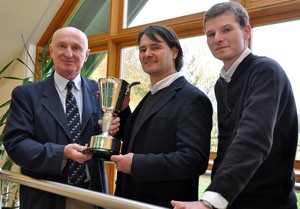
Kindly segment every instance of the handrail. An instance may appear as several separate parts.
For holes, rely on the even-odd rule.
[[[37,179],[18,173],[0,169],[0,179],[10,181],[37,189],[53,193],[67,197],[80,200],[88,203],[102,207],[114,209],[164,209],[163,207],[157,206],[128,199],[102,193],[80,188],[56,182],[45,180],[41,180]]]

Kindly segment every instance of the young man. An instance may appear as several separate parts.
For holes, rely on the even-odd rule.
[[[88,44],[88,40],[85,34],[81,31],[72,27],[67,27],[58,30],[54,33],[50,47],[50,52],[54,62],[55,72],[46,80],[19,86],[13,90],[9,116],[4,131],[4,136],[3,140],[7,153],[14,162],[21,167],[22,174],[41,179],[55,181],[93,190],[107,193],[106,176],[103,161],[92,159],[92,155],[88,154],[82,154],[82,151],[86,149],[92,135],[99,134],[100,130],[99,124],[102,117],[99,100],[96,97],[98,89],[97,83],[88,79],[84,78],[80,75],[81,69],[89,54]],[[24,186],[21,185],[20,194],[20,208],[25,209],[58,208],[62,209],[91,208],[96,208],[94,206],[68,198],[50,193]],[[82,182],[76,181],[72,182],[71,173],[71,164],[74,167],[82,165],[83,175]],[[68,121],[69,114],[68,107],[79,110],[76,114],[71,114],[73,121],[79,120],[76,128],[69,126]],[[120,126],[118,117],[111,127],[111,134],[115,134]],[[73,84],[71,90],[74,98],[67,98],[69,93],[66,87],[70,80]],[[73,130],[77,130],[75,136]]]
[[[277,62],[269,58],[256,56],[252,54],[248,47],[248,43],[251,33],[248,14],[240,4],[235,2],[218,3],[204,14],[204,26],[208,45],[213,55],[218,59],[223,61],[224,65],[221,71],[221,75],[215,86],[215,92],[218,104],[219,139],[217,156],[214,162],[212,173],[212,181],[199,201],[187,203],[173,201],[172,205],[177,209],[197,208],[202,209],[206,208],[259,209],[271,208],[282,209],[297,209],[296,198],[294,191],[295,178],[293,168],[297,144],[298,133],[297,112],[291,85],[284,71]]]
[[[110,157],[118,166],[118,171],[116,190],[115,195],[166,207],[171,207],[170,200],[175,199],[190,201],[198,199],[198,177],[205,172],[208,164],[210,145],[210,136],[212,125],[212,108],[211,103],[207,96],[197,88],[190,84],[179,72],[183,64],[183,52],[176,34],[171,28],[160,25],[151,25],[142,30],[138,37],[139,57],[143,70],[150,76],[151,86],[150,91],[143,99],[135,110],[129,117],[126,122],[123,137],[123,143],[122,154]]]

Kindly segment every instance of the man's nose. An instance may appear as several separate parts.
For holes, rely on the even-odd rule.
[[[65,51],[64,55],[66,55],[64,56],[71,58],[69,57],[73,57],[73,52],[71,48],[66,48]]]
[[[147,56],[152,56],[153,54],[152,50],[148,49],[146,50],[144,55]]]
[[[215,35],[215,40],[218,42],[223,41],[223,35],[219,32],[218,31]]]

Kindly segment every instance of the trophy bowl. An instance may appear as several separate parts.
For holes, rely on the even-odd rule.
[[[109,161],[112,155],[117,155],[120,153],[122,146],[122,141],[111,136],[108,131],[111,124],[116,114],[120,113],[120,111],[126,95],[128,91],[131,87],[141,83],[138,81],[133,82],[129,84],[126,80],[110,77],[105,78],[100,78],[98,82],[100,94],[100,99],[101,107],[104,113],[102,120],[102,134],[92,136],[89,147],[83,153],[92,153],[94,158],[98,159],[107,160]]]

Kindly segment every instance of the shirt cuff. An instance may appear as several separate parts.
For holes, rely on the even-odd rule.
[[[208,202],[212,205],[213,205],[213,207],[220,209],[226,209],[228,205],[228,201],[222,196],[218,193],[210,191],[205,191],[207,192],[204,192],[201,198],[200,199],[200,200],[204,200]]]

